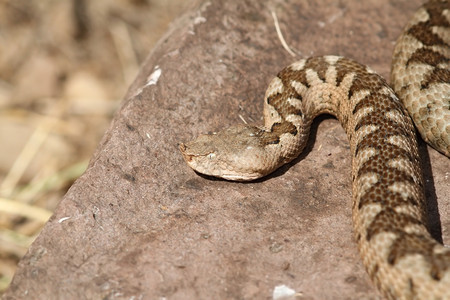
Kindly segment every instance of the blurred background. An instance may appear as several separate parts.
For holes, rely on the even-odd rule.
[[[0,0],[0,217],[0,295],[8,286],[14,274],[18,262],[38,234],[69,187],[83,173],[94,150],[108,126],[128,87],[136,75],[140,65],[160,38],[169,27],[171,21],[187,9],[189,1],[179,0]]]

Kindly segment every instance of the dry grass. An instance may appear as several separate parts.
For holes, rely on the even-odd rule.
[[[169,25],[170,21],[184,10],[188,1],[176,0],[98,0],[94,1],[80,0],[63,1],[57,0],[1,0],[0,5],[0,137],[2,143],[2,154],[0,158],[0,295],[10,283],[18,262],[50,216],[61,198],[76,178],[84,172],[89,159],[127,88],[137,73],[140,64]]]

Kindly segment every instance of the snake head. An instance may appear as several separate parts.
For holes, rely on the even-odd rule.
[[[274,156],[271,151],[267,151],[263,136],[267,133],[259,127],[240,125],[231,127],[222,131],[213,134],[201,135],[196,139],[187,143],[181,143],[179,147],[184,159],[189,166],[196,171],[203,174],[235,181],[248,181],[263,177],[277,168],[279,164],[273,165]]]

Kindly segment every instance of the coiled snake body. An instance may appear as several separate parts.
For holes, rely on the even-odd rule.
[[[393,58],[392,80],[395,94],[384,79],[368,68],[352,60],[337,56],[313,57],[296,62],[281,71],[271,82],[266,92],[264,106],[265,128],[238,125],[212,135],[203,135],[191,142],[179,145],[186,163],[198,172],[231,180],[252,180],[268,174],[298,156],[306,144],[311,123],[318,114],[329,113],[337,117],[347,133],[352,152],[353,206],[353,220],[355,235],[366,270],[381,292],[389,299],[450,299],[450,250],[434,240],[427,230],[424,187],[414,126],[405,108],[407,108],[423,138],[443,154],[450,156],[450,5],[448,1],[435,0],[427,3],[418,10],[397,42]],[[404,106],[396,95],[401,96]]]

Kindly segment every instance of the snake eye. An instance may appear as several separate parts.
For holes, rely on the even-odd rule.
[[[206,156],[210,159],[214,159],[216,155],[215,153],[211,153]]]

